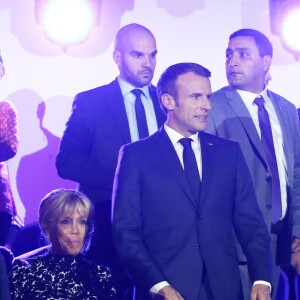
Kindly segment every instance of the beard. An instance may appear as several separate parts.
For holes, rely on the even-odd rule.
[[[123,77],[126,81],[130,83],[136,87],[143,87],[150,84],[153,78],[154,70],[148,67],[143,67],[143,69],[142,70],[135,73],[134,73],[125,65],[124,64],[123,71]]]

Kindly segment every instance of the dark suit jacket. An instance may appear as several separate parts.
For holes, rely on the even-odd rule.
[[[118,253],[138,289],[145,294],[154,284],[166,280],[188,300],[198,299],[201,285],[203,260],[206,266],[207,273],[215,299],[230,300],[238,300],[242,299],[236,247],[233,235],[233,226],[248,258],[252,280],[265,280],[270,282],[269,235],[256,201],[252,183],[238,144],[204,133],[200,133],[203,171],[201,197],[199,201],[193,197],[182,167],[172,144],[163,128],[149,138],[124,146],[121,150],[114,184],[113,199],[113,232]]]
[[[61,141],[56,161],[57,172],[63,178],[72,180],[80,184],[80,190],[86,194],[96,205],[100,202],[106,202],[110,204],[114,174],[117,164],[118,153],[121,146],[131,141],[128,121],[125,109],[124,102],[118,82],[115,80],[109,84],[78,94],[74,100],[72,113],[69,119]],[[167,119],[160,108],[155,88],[151,85],[150,90],[150,94],[152,98],[157,118],[158,128]]]
[[[208,126],[206,131],[212,134],[238,142],[240,145],[253,181],[259,205],[269,229],[271,226],[271,182],[268,178],[269,174],[267,171],[267,162],[261,141],[254,124],[248,111],[242,100],[236,90],[231,87],[225,87],[214,93],[211,99],[212,109],[209,118]],[[278,244],[277,263],[288,263],[290,259],[290,255],[292,232],[292,225],[294,221],[293,235],[300,237],[300,148],[298,117],[297,112],[294,105],[280,96],[272,92],[268,91],[269,96],[273,104],[279,120],[282,131],[283,139],[283,147],[287,165],[287,187],[289,198],[287,216],[284,225],[283,235],[279,235]],[[294,209],[290,210],[292,204],[294,205]]]

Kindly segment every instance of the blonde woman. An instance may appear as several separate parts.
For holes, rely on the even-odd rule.
[[[93,208],[91,203],[87,197],[83,194],[73,190],[59,189],[51,192],[42,199],[39,210],[39,222],[43,231],[48,238],[51,245],[47,251],[42,254],[26,259],[15,259],[10,277],[10,287],[12,299],[34,300],[35,299],[83,299],[88,300],[95,299],[115,299],[115,290],[112,279],[110,270],[106,267],[92,262],[86,259],[84,255],[89,247],[90,239],[93,229],[92,221],[93,215]]]

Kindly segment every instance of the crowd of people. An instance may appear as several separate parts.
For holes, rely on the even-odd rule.
[[[296,108],[292,103],[268,89],[273,52],[272,44],[263,33],[253,29],[240,29],[230,35],[226,52],[226,74],[229,85],[213,93],[210,80],[211,72],[204,66],[191,62],[180,62],[169,67],[161,74],[156,88],[152,84],[156,63],[157,47],[154,35],[148,28],[136,23],[121,27],[115,38],[113,58],[120,72],[111,83],[76,95],[70,117],[60,143],[56,160],[58,176],[78,183],[78,190],[58,189],[48,193],[41,201],[39,209],[39,224],[50,245],[10,260],[0,254],[1,287],[2,299],[95,299],[236,300],[281,300],[278,295],[280,266],[290,264],[299,269],[300,229],[300,143],[299,119]],[[11,220],[16,213],[5,162],[16,154],[18,142],[16,111],[9,101],[0,101],[0,242],[4,245]],[[4,74],[2,58],[0,64]]]

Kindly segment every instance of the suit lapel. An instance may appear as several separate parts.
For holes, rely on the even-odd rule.
[[[124,144],[132,142],[131,141],[131,139],[129,125],[125,107],[123,98],[121,90],[117,81],[117,79],[115,79],[108,87],[108,91],[107,100],[110,107],[111,113],[112,111],[112,116],[115,120],[115,122],[120,130],[121,133],[124,140]]]
[[[112,116],[115,120],[115,122],[120,130],[122,135],[124,139],[124,144],[131,142],[130,130],[127,116],[123,98],[121,90],[116,78],[112,83],[110,83],[108,87],[107,100],[111,110]],[[158,127],[162,125],[165,121],[166,117],[162,111],[156,94],[156,89],[151,84],[149,87],[149,92],[152,99],[156,116]]]
[[[293,163],[293,150],[290,146],[293,142],[292,132],[289,128],[289,119],[292,117],[289,112],[288,109],[285,104],[281,99],[281,98],[277,96],[273,93],[269,91],[268,90],[268,95],[271,101],[276,112],[281,129],[282,133],[283,145],[283,150],[284,150],[287,167],[288,170],[290,170],[290,167]]]
[[[195,207],[197,206],[197,201],[193,195],[189,185],[185,174],[176,152],[165,130],[161,127],[158,132],[157,132],[152,136],[156,148],[160,155],[172,174],[176,179],[178,183],[182,188],[184,192]]]
[[[246,133],[254,151],[254,152],[258,154],[259,156],[263,161],[264,165],[266,165],[266,159],[263,147],[259,136],[253,121],[246,106],[238,94],[234,89],[230,90],[225,91],[226,97],[228,100],[228,104],[232,107],[233,111],[235,111],[237,119],[240,121]]]
[[[210,187],[211,180],[213,176],[215,165],[215,160],[216,162],[215,155],[215,147],[214,143],[207,134],[203,132],[199,132],[199,136],[201,148],[202,173],[202,179],[201,194],[199,204],[201,209],[205,203],[205,199],[207,199],[208,192]]]
[[[158,128],[161,126],[162,126],[166,119],[166,115],[162,112],[162,110],[160,106],[159,100],[157,96],[155,87],[152,85],[149,86],[149,91],[153,104],[155,112]]]

